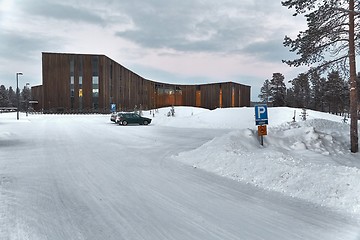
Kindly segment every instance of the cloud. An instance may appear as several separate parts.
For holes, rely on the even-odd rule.
[[[241,51],[241,53],[248,55],[256,56],[258,59],[262,59],[264,61],[273,61],[277,60],[279,63],[283,60],[288,59],[292,57],[294,57],[293,54],[288,51],[283,45],[281,39],[271,39],[273,40],[255,42],[251,43],[244,47]]]
[[[140,9],[133,7],[136,11],[127,13],[134,23],[134,28],[127,30],[117,32],[116,35],[134,42],[145,48],[157,48],[172,49],[180,51],[222,52],[229,52],[238,50],[252,38],[261,33],[262,25],[256,19],[257,14],[255,9],[251,9],[252,5],[242,2],[241,4],[234,1],[225,1],[220,4],[218,1],[185,1],[180,3],[176,3],[176,8],[174,8],[175,4],[171,1],[165,1],[157,0],[148,3]],[[126,3],[123,11],[128,11]]]
[[[298,24],[292,16],[292,12],[281,6],[280,1],[256,0],[244,0],[240,1],[230,0],[158,0],[144,1],[122,0],[83,0],[0,0],[0,46],[1,80],[7,78],[13,83],[13,73],[19,69],[27,74],[23,78],[33,78],[32,83],[41,81],[41,51],[58,52],[95,53],[104,54],[127,67],[138,66],[134,70],[146,78],[168,82],[190,82],[195,81],[201,83],[218,81],[239,80],[250,85],[249,81],[271,77],[272,72],[284,71],[285,66],[281,63],[281,59],[290,59],[287,49],[282,46],[283,36],[298,33]]]
[[[240,56],[244,59],[251,57],[251,61],[256,61],[256,65],[266,63],[282,65],[281,60],[294,58],[293,54],[288,51],[282,44],[284,36],[293,32],[299,24],[299,20],[294,19],[289,11],[281,6],[281,3],[267,0],[221,1],[210,0],[204,1],[198,0],[177,2],[166,0],[149,1],[141,8],[133,5],[126,1],[121,1],[118,10],[126,14],[133,24],[132,28],[116,31],[116,36],[137,44],[142,49],[154,49],[159,53],[176,52],[180,54],[185,54],[190,56],[195,53],[204,53],[211,57],[222,55],[230,57]]]
[[[26,33],[9,31],[4,30],[0,32],[0,37],[1,41],[0,48],[0,52],[1,58],[9,60],[11,59],[16,60],[23,60],[30,59],[34,53],[37,54],[47,47],[51,45],[52,40],[38,36],[34,34],[30,34]]]
[[[106,21],[94,11],[90,9],[85,8],[76,4],[72,3],[66,4],[66,1],[59,1],[59,2],[48,0],[33,0],[31,1],[23,1],[19,6],[23,11],[30,15],[40,16],[46,18],[50,18],[60,20],[64,20],[74,22],[88,22],[86,23],[105,25]]]

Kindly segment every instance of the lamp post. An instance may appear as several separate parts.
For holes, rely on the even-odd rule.
[[[26,101],[24,98],[25,102],[26,106],[25,105],[26,109],[26,117],[28,117],[29,106],[31,97],[30,87],[30,83],[26,83],[26,91],[27,89],[26,97]]]
[[[18,77],[19,75],[23,75],[23,73],[21,72],[17,72],[16,74],[17,88],[16,87],[17,95],[17,120],[19,120],[19,114],[20,100],[19,95],[20,95],[19,91],[18,82]]]

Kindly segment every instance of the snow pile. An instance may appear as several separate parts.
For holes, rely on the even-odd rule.
[[[231,108],[210,110],[201,108],[185,107],[175,107],[175,117],[167,117],[167,114],[170,110],[170,108],[160,108],[151,122],[155,125],[168,126],[186,128],[211,128],[234,129],[254,126],[254,108],[241,108],[240,112],[238,108]],[[146,118],[147,114],[144,115]]]
[[[198,111],[194,108],[190,115],[188,111],[182,112],[183,108],[175,108],[177,116],[173,118],[155,116],[153,124],[178,127],[199,128],[219,128],[228,129],[224,135],[218,137],[196,149],[189,152],[184,152],[173,158],[197,168],[202,169],[265,189],[279,192],[285,195],[298,198],[327,207],[360,215],[360,165],[359,154],[352,154],[349,150],[349,125],[342,122],[342,117],[313,111],[307,111],[309,120],[301,121],[299,115],[296,116],[297,122],[291,122],[295,109],[300,115],[301,109],[281,108],[269,108],[269,122],[268,135],[264,139],[264,147],[260,146],[254,121],[254,108],[246,108],[218,109],[211,111],[205,110]],[[166,108],[158,111],[166,113]]]
[[[264,146],[260,145],[255,124],[254,113],[254,108],[236,108],[208,110],[200,108],[184,107],[175,107],[175,117],[167,116],[171,108],[163,108],[153,112],[143,111],[143,116],[152,118],[153,120],[149,128],[165,127],[188,128],[200,128],[211,131],[216,129],[218,133],[215,138],[196,149],[173,156],[173,158],[194,167],[218,174],[235,180],[254,185],[260,188],[281,193],[285,195],[301,199],[345,212],[360,214],[360,153],[352,154],[349,150],[349,125],[344,123],[342,117],[314,111],[307,110],[307,121],[300,121],[301,109],[285,108],[268,108],[269,119],[268,134],[264,139]],[[83,124],[84,119],[98,119],[99,123],[103,124],[105,119],[110,122],[109,117],[102,115],[85,116],[63,115],[61,119],[69,118],[69,123]],[[12,139],[16,139],[11,131],[0,132],[0,145],[13,145]],[[29,123],[28,119],[22,116],[20,121],[16,121],[13,114],[3,114],[1,124],[5,125],[15,121],[18,122]],[[33,115],[28,118],[52,118],[57,119],[58,115]],[[60,127],[64,125],[63,121],[59,120],[62,124],[56,126]],[[295,113],[296,122],[292,122]]]

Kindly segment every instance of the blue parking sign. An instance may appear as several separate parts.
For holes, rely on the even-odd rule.
[[[111,110],[111,112],[115,112],[116,110],[116,104],[112,103],[110,106]]]
[[[267,109],[267,105],[256,105],[255,108],[255,117],[256,125],[263,125],[268,124],[268,118]]]

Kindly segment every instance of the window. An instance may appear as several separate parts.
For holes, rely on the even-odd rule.
[[[99,91],[98,89],[93,89],[93,97],[96,98],[98,97]]]
[[[74,86],[74,76],[71,76],[70,79],[70,94],[71,92],[70,96],[73,97],[74,97],[74,91],[75,93]]]
[[[83,91],[82,87],[83,77],[81,76],[79,76],[79,88],[78,92],[79,102],[79,110],[82,110],[83,100]]]
[[[182,90],[181,87],[177,86],[176,86],[175,90],[177,94],[182,94]]]
[[[75,66],[74,62],[74,60],[73,56],[70,60],[70,76],[74,76],[74,64]]]
[[[99,76],[99,57],[97,56],[93,56],[92,59],[92,75],[95,76]]]
[[[99,77],[97,76],[93,76],[92,81],[92,87],[93,97],[98,97],[99,89]]]
[[[83,77],[81,76],[79,76],[79,89],[82,89],[82,83]]]
[[[73,109],[74,107],[74,100],[75,102],[74,98],[75,94],[74,79],[74,75],[75,75],[74,71],[74,67],[75,63],[74,64],[74,59],[75,58],[71,57],[70,62],[70,108]]]
[[[78,68],[79,66],[79,79],[78,77],[79,83],[79,88],[78,92],[79,102],[79,110],[82,110],[83,108],[83,91],[82,87],[83,81],[83,58],[84,57],[80,56],[79,61]]]
[[[98,109],[99,99],[99,57],[97,56],[93,56],[92,59],[92,95],[93,109],[96,110]]]

